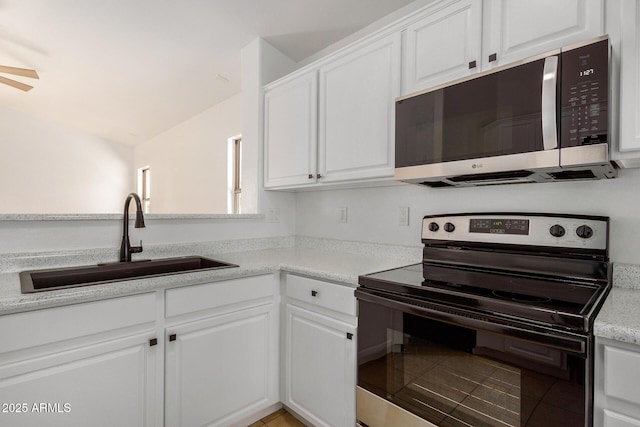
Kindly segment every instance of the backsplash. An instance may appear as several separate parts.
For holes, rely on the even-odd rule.
[[[242,252],[275,248],[293,247],[296,239],[292,236],[249,239],[239,239],[204,242],[196,242],[169,244],[145,245],[143,254],[136,254],[134,260],[193,255]],[[37,252],[5,254],[0,257],[0,273],[13,273],[26,270],[86,265],[118,261],[118,248],[98,248],[85,250],[52,252]]]
[[[640,290],[640,265],[632,264],[615,263],[613,269],[613,279],[612,277],[613,286],[624,288]]]

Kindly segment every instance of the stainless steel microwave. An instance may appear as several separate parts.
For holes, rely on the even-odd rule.
[[[618,174],[609,158],[609,99],[610,45],[607,35],[594,40],[560,49],[404,97],[396,99],[395,178],[402,181],[440,187],[613,178]]]

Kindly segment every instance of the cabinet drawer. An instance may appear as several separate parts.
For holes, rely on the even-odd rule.
[[[272,275],[243,278],[166,290],[166,317],[171,317],[198,311],[216,308],[232,304],[263,298],[275,296],[275,282]]]
[[[605,395],[611,397],[636,404],[640,404],[640,397],[638,394],[638,384],[640,384],[640,370],[637,369],[640,364],[640,353],[635,352],[613,347],[606,345],[604,352],[605,385],[604,389]]]
[[[39,310],[7,315],[0,317],[0,335],[2,339],[2,352],[8,352],[95,334],[151,322],[155,322],[156,304],[155,294],[150,293],[107,300]]]
[[[354,288],[348,286],[335,284],[293,275],[286,275],[286,293],[287,297],[299,300],[322,307],[354,316],[356,315],[356,300],[354,294]]]

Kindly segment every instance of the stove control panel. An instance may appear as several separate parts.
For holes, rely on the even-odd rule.
[[[581,216],[545,214],[528,215],[524,214],[484,213],[476,214],[428,216],[423,219],[422,239],[531,245],[606,250],[608,242],[608,218],[593,216]]]

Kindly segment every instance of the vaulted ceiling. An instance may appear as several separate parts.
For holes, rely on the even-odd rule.
[[[263,38],[295,61],[300,61],[392,12],[409,4],[410,0],[62,0],[0,0],[0,65],[37,69],[40,80],[16,77],[19,81],[33,85],[35,89],[25,92],[0,84],[0,106],[18,110],[120,143],[135,145],[236,94],[241,90],[240,73],[240,50],[257,37]]]

